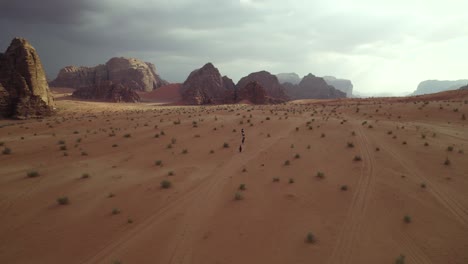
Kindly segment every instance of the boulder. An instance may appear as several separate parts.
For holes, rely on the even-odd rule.
[[[136,91],[132,88],[126,87],[121,83],[114,83],[111,81],[104,81],[100,83],[89,87],[77,89],[71,96],[82,99],[103,101],[116,102],[139,102],[140,98]]]
[[[237,89],[241,89],[251,82],[258,82],[265,89],[267,96],[275,100],[284,101],[288,100],[288,97],[285,92],[283,86],[279,83],[278,78],[274,75],[266,71],[261,71],[259,72],[252,73],[247,76],[240,79],[236,86]]]
[[[116,57],[111,59],[104,65],[100,65],[93,67],[86,67],[68,66],[60,70],[60,71],[56,79],[49,84],[54,87],[66,87],[78,89],[83,88],[94,87],[104,81],[111,81],[115,84],[120,83],[126,87],[134,90],[143,91],[151,91],[169,83],[161,78],[156,72],[156,68],[153,64],[133,58]]]
[[[14,38],[5,53],[0,53],[0,116],[5,117],[25,118],[45,116],[53,113],[54,103],[53,98],[46,80],[46,75],[39,56],[33,46],[27,40],[20,38]]]

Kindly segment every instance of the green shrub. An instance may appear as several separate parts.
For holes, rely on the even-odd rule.
[[[356,155],[354,158],[354,161],[361,161],[362,159],[360,155]]]
[[[125,138],[130,138],[131,136],[132,135],[128,133],[123,136]]]
[[[246,190],[246,185],[244,184],[240,184],[239,189],[240,190]]]
[[[115,215],[120,214],[121,211],[119,209],[115,208],[114,208],[111,213],[113,214],[111,215]]]
[[[37,171],[33,170],[28,172],[27,173],[27,177],[32,178],[40,176],[40,175]]]
[[[156,160],[155,163],[156,166],[162,166],[162,160]]]
[[[11,154],[12,152],[10,148],[7,147],[3,149],[5,150],[2,151],[2,154],[7,155]]]
[[[312,244],[316,242],[316,239],[314,235],[312,234],[314,233],[308,232],[306,236],[306,240],[305,238],[306,243],[308,243]]]
[[[234,198],[236,200],[242,200],[243,199],[243,195],[239,192],[236,192]]]
[[[162,180],[160,184],[163,189],[167,189],[171,187],[172,185],[172,183],[171,182],[167,180]]]
[[[407,223],[411,223],[412,219],[411,218],[409,215],[405,215],[403,219],[404,222]]]
[[[223,148],[229,148],[229,144],[225,142],[223,145]]]
[[[64,197],[60,197],[57,199],[57,203],[60,205],[65,205],[69,204],[69,198],[65,196]]]
[[[395,264],[405,264],[405,257],[404,255],[400,255],[395,261]]]
[[[83,173],[81,177],[83,179],[87,179],[91,176],[87,173]]]
[[[323,179],[325,177],[324,173],[319,171],[318,173],[317,171],[316,177],[321,178],[319,179]]]

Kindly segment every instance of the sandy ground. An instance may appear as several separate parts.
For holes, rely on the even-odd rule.
[[[401,254],[405,256],[405,263],[468,263],[468,121],[463,119],[463,114],[468,115],[468,94],[445,95],[433,102],[434,96],[415,99],[360,99],[292,102],[284,105],[266,106],[239,105],[199,107],[158,106],[152,103],[118,104],[70,100],[65,91],[56,91],[58,115],[46,119],[24,121],[0,120],[0,150],[10,149],[12,153],[0,155],[0,262],[5,263],[196,263],[394,263]],[[246,138],[242,153],[238,149],[241,139],[241,128],[245,128]],[[65,206],[57,203],[59,197],[67,197],[70,202]],[[167,189],[161,188],[163,179],[173,184]],[[309,232],[314,236],[314,243],[306,243]],[[38,172],[38,177],[28,177],[29,172]],[[244,183],[245,190],[238,189]]]

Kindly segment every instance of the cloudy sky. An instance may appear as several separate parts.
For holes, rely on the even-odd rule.
[[[102,63],[115,56],[126,56],[135,57],[154,63],[162,77],[172,82],[182,82],[192,70],[200,67],[207,62],[212,62],[221,72],[236,81],[251,72],[265,70],[275,73],[284,72],[295,72],[302,76],[310,72],[318,76],[331,75],[352,80],[356,91],[363,93],[380,93],[403,94],[413,91],[420,81],[428,79],[459,79],[468,78],[468,0],[355,0],[351,1],[339,0],[312,1],[308,0],[90,0],[0,0],[0,49],[5,50],[14,36],[26,37],[36,48],[50,78],[55,78],[59,69],[68,65],[80,65],[91,66]]]

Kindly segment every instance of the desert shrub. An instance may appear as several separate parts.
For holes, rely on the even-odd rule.
[[[421,183],[420,187],[422,188],[426,188],[426,184],[425,183]]]
[[[289,166],[290,165],[290,161],[288,160],[287,159],[284,163],[285,166]]]
[[[281,180],[277,177],[275,177],[271,180],[274,182],[278,182]]]
[[[243,199],[243,195],[239,192],[236,192],[234,196],[234,199],[237,200],[242,200]]]
[[[168,176],[174,176],[175,175],[173,171],[169,171],[168,174]]]
[[[448,146],[447,149],[447,151],[452,152],[453,150],[453,146]]]
[[[411,218],[409,215],[405,215],[403,219],[404,222],[407,223],[411,223],[412,219]]]
[[[316,242],[316,239],[312,232],[308,232],[306,236],[306,240],[305,238],[306,243],[308,243],[312,244]]]
[[[3,155],[8,155],[12,153],[12,150],[10,148],[6,147],[2,152]]]
[[[111,215],[115,215],[120,214],[121,211],[117,208],[114,208],[111,213],[113,214]]]
[[[354,160],[355,161],[361,161],[362,159],[360,155],[355,155]]]
[[[57,203],[60,205],[65,205],[69,204],[69,198],[65,196],[61,197],[60,196],[57,200]]]
[[[343,191],[347,191],[348,190],[348,186],[347,185],[343,185],[339,188]]]
[[[294,183],[294,179],[292,178],[290,178],[288,182],[290,184]]]
[[[214,150],[210,150],[210,154],[213,154],[214,152]]]
[[[114,147],[114,148],[119,146],[117,144],[113,144],[112,147]]]
[[[351,142],[348,142],[347,145],[348,148],[353,148],[354,146],[355,145]]]
[[[175,144],[177,140],[175,139],[177,138],[172,138],[171,140],[171,144]]]
[[[167,149],[171,149],[172,148],[172,144],[168,144],[166,147]]]
[[[68,150],[67,149],[66,145],[61,145],[59,149],[62,151]]]
[[[300,154],[296,154],[294,158],[297,159],[301,158],[300,157]]]
[[[171,182],[167,180],[162,180],[160,184],[163,189],[167,189],[171,187],[172,185],[172,183]]]
[[[88,153],[84,151],[80,153],[82,154],[80,155],[84,156],[88,156]]]
[[[63,140],[59,140],[58,143],[60,145],[64,145],[65,143],[65,141]]]
[[[325,177],[324,173],[319,171],[318,173],[317,171],[316,177],[322,179]]]
[[[33,170],[28,172],[27,173],[27,177],[32,178],[40,176],[39,172],[35,170]]]
[[[223,148],[229,148],[229,144],[225,142],[223,145]]]
[[[128,133],[123,136],[125,138],[130,138],[131,136],[132,135]]]
[[[449,159],[447,158],[449,157],[447,157],[444,163],[444,165],[449,166],[451,163]]]
[[[86,179],[90,177],[91,176],[87,173],[83,173],[81,177],[82,179]]]
[[[155,163],[156,166],[162,166],[162,160],[156,160]]]
[[[182,152],[182,154],[187,154],[188,152],[188,150],[187,149],[183,149]]]
[[[322,133],[321,136],[321,138],[324,138],[325,137],[325,133]]]
[[[395,264],[405,264],[405,257],[404,255],[400,255],[395,261]]]
[[[240,184],[239,189],[240,190],[246,190],[246,185],[244,184]]]

